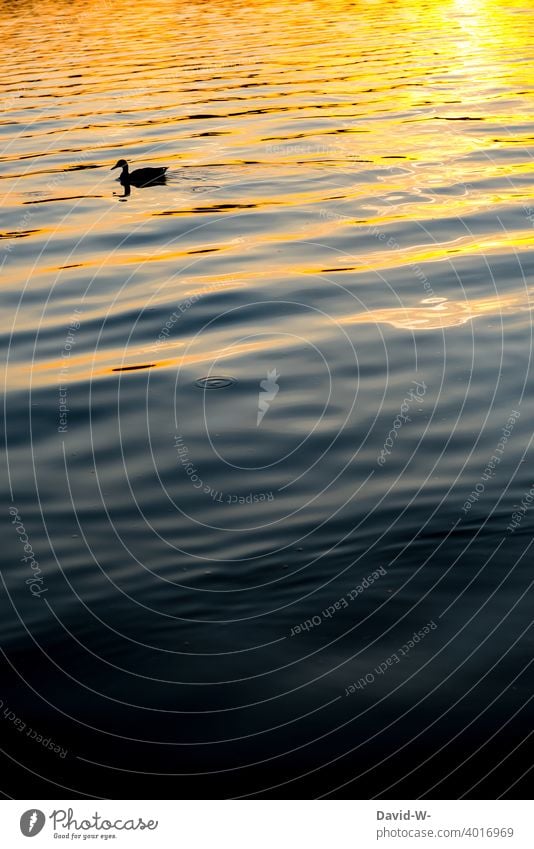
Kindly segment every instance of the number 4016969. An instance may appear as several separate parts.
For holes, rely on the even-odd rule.
[[[481,827],[468,827],[463,830],[463,836],[476,838],[480,837],[495,838],[506,838],[513,837],[514,833],[514,829],[511,827],[491,827],[487,828]]]

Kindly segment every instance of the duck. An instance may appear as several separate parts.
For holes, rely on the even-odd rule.
[[[122,169],[119,181],[123,186],[128,187],[132,185],[136,187],[144,187],[150,185],[160,184],[164,183],[167,169],[167,167],[151,167],[139,168],[130,173],[128,163],[125,159],[119,159],[111,170],[118,168]]]

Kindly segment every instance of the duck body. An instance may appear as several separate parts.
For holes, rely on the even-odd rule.
[[[139,188],[151,185],[161,184],[165,182],[165,175],[168,167],[147,167],[134,170],[130,173],[128,164],[126,160],[121,159],[110,169],[113,170],[120,167],[122,170],[118,181],[125,187],[134,186]]]

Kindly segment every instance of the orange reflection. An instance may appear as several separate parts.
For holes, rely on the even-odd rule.
[[[483,265],[483,255],[499,251],[513,257],[534,247],[534,229],[528,215],[515,213],[531,204],[532,132],[523,109],[533,85],[531,9],[521,0],[429,0],[414,4],[413,0],[310,0],[304,4],[266,0],[219,0],[191,5],[160,0],[52,0],[0,2],[1,33],[18,62],[6,61],[3,75],[8,101],[1,127],[6,140],[0,176],[15,224],[4,227],[2,282],[13,301],[27,284],[30,304],[44,304],[51,289],[64,285],[68,309],[95,274],[84,320],[97,323],[144,309],[150,292],[153,306],[167,303],[169,292],[162,281],[181,275],[181,298],[208,286],[251,289],[292,276],[377,271],[461,258]],[[407,307],[374,308],[371,291],[358,290],[370,310],[336,319],[342,324],[384,324],[410,331],[456,327],[479,317],[531,309],[530,292],[461,300],[417,300],[423,291],[416,281]],[[125,351],[112,342],[96,353],[72,353],[66,380],[110,375],[112,369],[162,368],[254,353],[275,340],[227,348],[227,335],[212,333],[203,350],[184,355],[186,341]],[[123,150],[138,162],[164,163],[176,172],[176,183],[147,206],[113,203],[109,166]],[[64,363],[56,358],[10,365],[9,382],[15,386],[56,383]],[[111,299],[118,279],[129,279],[139,265],[147,278],[143,290],[129,283],[128,293],[110,307],[104,287],[109,276]],[[33,330],[42,317],[32,308],[18,314],[16,333]],[[58,299],[38,326],[53,329],[63,309]],[[128,21],[128,41],[105,21]],[[311,324],[309,333],[320,337],[325,328]],[[144,238],[121,240],[133,232]],[[399,247],[387,246],[390,235]]]
[[[297,344],[285,335],[280,338],[273,334],[248,342],[232,345],[221,345],[186,353],[176,353],[190,342],[168,342],[133,350],[115,349],[102,350],[90,355],[72,355],[68,362],[68,371],[62,370],[65,361],[56,359],[29,366],[11,366],[9,376],[11,381],[28,384],[30,380],[34,386],[58,383],[57,377],[61,372],[61,382],[96,379],[122,372],[159,368],[177,368],[199,364],[211,364],[220,360],[242,356],[250,357],[257,353]],[[357,324],[387,324],[399,330],[424,331],[457,327],[477,318],[529,311],[534,308],[534,288],[526,292],[462,301],[449,301],[443,298],[428,298],[417,305],[373,310],[336,318],[338,324],[346,326]],[[307,333],[318,339],[321,335],[321,325],[319,321],[311,324],[307,318]],[[174,354],[163,359],[146,361],[149,352]],[[218,342],[215,336],[211,341]]]
[[[449,301],[439,298],[429,298],[422,302],[424,306],[375,310],[345,319],[345,324],[366,323],[387,323],[398,329],[417,330],[428,330],[452,327],[464,324],[478,317],[494,314],[498,315],[521,310],[533,310],[534,304],[528,294],[500,296],[469,301]]]

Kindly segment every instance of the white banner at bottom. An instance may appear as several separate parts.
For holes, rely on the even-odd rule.
[[[231,800],[227,801],[181,800],[141,800],[19,801],[7,800],[0,803],[0,823],[3,847],[46,847],[70,844],[121,847],[157,847],[161,849],[287,849],[323,849],[338,846],[342,849],[366,849],[371,846],[419,849],[447,849],[490,846],[502,849],[532,849],[534,843],[530,801],[339,801]]]

